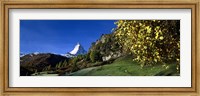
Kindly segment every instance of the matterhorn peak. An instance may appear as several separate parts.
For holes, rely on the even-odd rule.
[[[73,50],[70,52],[69,53],[73,55],[76,55],[84,54],[88,53],[84,50],[83,46],[80,46],[82,45],[78,42],[75,46]]]
[[[75,45],[77,46],[81,46],[79,42]]]

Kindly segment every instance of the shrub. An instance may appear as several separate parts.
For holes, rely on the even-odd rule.
[[[92,62],[101,61],[102,60],[99,52],[97,51],[91,51],[90,54],[90,59]]]

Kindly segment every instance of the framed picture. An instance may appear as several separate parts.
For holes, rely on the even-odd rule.
[[[158,95],[187,95],[199,95],[199,66],[198,61],[199,15],[199,1],[192,1],[188,2],[184,1],[169,2],[167,1],[159,2],[153,1],[149,2],[124,1],[114,1],[60,1],[54,2],[47,1],[41,2],[37,1],[23,2],[1,1],[1,11],[2,15],[1,32],[1,47],[2,53],[1,57],[2,79],[2,92],[4,95],[11,94],[21,94],[30,93],[35,95],[48,94],[46,95],[63,93],[65,95],[121,95],[143,95],[147,94]]]

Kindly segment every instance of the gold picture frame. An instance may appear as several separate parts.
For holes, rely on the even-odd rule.
[[[1,81],[1,94],[5,96],[12,96],[25,95],[23,94],[36,96],[43,95],[59,95],[68,96],[66,95],[73,96],[86,96],[84,95],[92,96],[97,95],[110,96],[114,96],[132,95],[130,96],[137,95],[150,95],[154,96],[167,95],[178,95],[183,96],[187,95],[192,96],[199,96],[200,88],[200,75],[200,65],[199,57],[200,55],[199,50],[200,46],[199,42],[200,40],[199,27],[199,14],[200,8],[199,6],[200,2],[195,0],[179,1],[178,0],[172,1],[141,1],[127,0],[123,1],[119,0],[98,0],[94,1],[90,0],[80,1],[75,1],[71,0],[67,1],[63,1],[57,0],[59,1],[35,0],[26,1],[14,0],[1,0],[1,13],[0,42],[1,46],[0,48],[1,52],[0,65],[1,70],[0,75]],[[126,8],[124,9],[133,8],[137,8],[141,9],[148,8],[153,9],[157,8],[158,9],[192,9],[192,15],[192,52],[192,87],[188,88],[133,88],[77,88],[17,88],[9,87],[9,72],[8,74],[9,66],[9,60],[8,51],[9,47],[8,45],[9,37],[8,32],[9,34],[9,25],[8,23],[9,19],[8,17],[9,13],[9,9],[16,9],[14,8],[21,9],[27,8],[32,9],[36,9],[67,8],[104,8]]]

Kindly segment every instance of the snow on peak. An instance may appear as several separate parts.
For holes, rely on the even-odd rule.
[[[70,52],[69,53],[73,55],[85,54],[86,52],[83,47],[82,47],[80,43],[77,43],[72,51]]]
[[[35,52],[32,54],[36,55],[41,54],[39,52]]]

